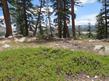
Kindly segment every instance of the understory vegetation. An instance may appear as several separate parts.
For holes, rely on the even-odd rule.
[[[66,49],[62,49],[46,48],[38,47],[40,48],[24,48],[18,49],[8,50],[1,52],[0,53],[0,81],[63,81],[65,80],[65,76],[72,76],[72,75],[76,77],[77,74],[83,73],[88,75],[93,76],[97,75],[102,77],[104,76],[108,76],[109,74],[109,66],[108,59],[109,61],[109,56],[102,56],[91,53],[79,51],[71,51]]]

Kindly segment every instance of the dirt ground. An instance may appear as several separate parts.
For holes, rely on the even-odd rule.
[[[81,50],[85,51],[94,52],[96,53],[106,55],[102,53],[104,52],[100,53],[99,52],[99,51],[94,50],[94,48],[96,45],[109,46],[109,42],[104,40],[93,40],[89,39],[85,40],[80,40],[66,39],[59,39],[45,40],[39,40],[35,38],[31,38],[33,37],[29,38],[24,38],[23,40],[21,39],[23,38],[18,39],[18,38],[5,39],[1,39],[0,42],[0,51],[2,51],[8,49],[18,48],[25,47],[23,48],[28,47],[40,47],[42,46],[47,47],[60,48],[64,48],[74,50]],[[22,41],[17,41],[20,40],[22,40]],[[107,55],[109,55],[108,53]],[[8,47],[5,47],[6,46]]]

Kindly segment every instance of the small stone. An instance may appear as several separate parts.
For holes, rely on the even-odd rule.
[[[85,76],[88,78],[90,78],[90,76]]]
[[[59,44],[56,44],[56,46],[59,46]]]
[[[93,79],[90,81],[95,81]]]
[[[99,77],[97,76],[93,77],[96,79]]]
[[[95,42],[95,40],[90,39],[89,42]]]

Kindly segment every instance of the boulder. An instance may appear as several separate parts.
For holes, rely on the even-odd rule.
[[[36,37],[30,37],[26,39],[26,42],[32,42],[36,41]]]
[[[109,54],[109,46],[105,46],[105,52],[103,53],[108,54]]]
[[[6,39],[5,38],[5,36],[0,36],[0,40]]]
[[[1,47],[6,48],[10,48],[11,46],[7,44],[5,44]]]
[[[21,42],[22,43],[26,41],[26,37],[23,37],[19,39],[17,38],[14,39],[16,43],[17,42]]]
[[[13,37],[14,36],[9,36],[8,39],[12,39]]]
[[[102,45],[95,45],[94,50],[95,51],[104,55],[105,55],[109,54],[109,46],[104,45],[106,46]]]
[[[105,46],[103,45],[95,45],[94,50],[95,51],[99,53],[104,53],[105,51]]]

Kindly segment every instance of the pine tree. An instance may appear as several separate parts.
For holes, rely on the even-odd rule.
[[[57,16],[57,18],[55,20],[57,24],[58,28],[58,34],[59,38],[63,38],[62,37],[64,38],[69,37],[69,32],[68,27],[66,21],[71,19],[68,18],[70,18],[69,14],[70,15],[69,7],[70,9],[70,1],[68,0],[51,0],[53,4],[53,8],[54,8],[56,12],[55,11],[55,16]]]
[[[97,32],[96,30],[97,34],[97,39],[104,39],[105,37],[105,31],[106,33],[105,28],[105,24],[103,16],[100,14],[97,16],[97,21],[96,26]]]
[[[28,36],[29,29],[29,25],[30,21],[29,19],[30,13],[28,13],[30,8],[32,7],[32,5],[31,0],[11,0],[10,2],[12,6],[11,9],[11,13],[14,18],[16,21],[17,28],[16,28],[18,32],[24,36]]]
[[[105,38],[108,38],[109,37],[108,33],[109,35],[109,23],[108,25],[109,21],[109,0],[99,0],[102,4],[102,8],[100,14],[100,15],[102,18],[102,22],[104,22],[103,25],[105,29],[104,34],[105,32]]]

